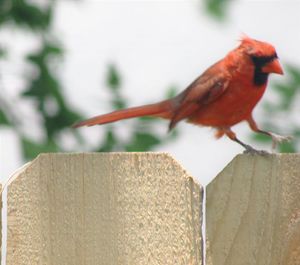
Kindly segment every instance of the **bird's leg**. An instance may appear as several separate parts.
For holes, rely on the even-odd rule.
[[[237,138],[235,133],[229,128],[222,128],[223,133],[225,134],[232,140],[243,146],[245,149],[244,153],[255,154],[265,155],[270,154],[266,151],[262,150],[258,150],[254,148],[250,145],[247,144],[243,142]]]
[[[293,139],[292,138],[291,136],[284,136],[280,135],[267,131],[266,131],[259,129],[257,125],[252,116],[250,116],[247,120],[247,121],[249,125],[252,130],[258,133],[261,133],[270,136],[272,139],[272,150],[274,150],[280,142],[281,143],[285,141],[289,141]]]

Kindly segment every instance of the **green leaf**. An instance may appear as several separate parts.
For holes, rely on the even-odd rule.
[[[173,130],[169,132],[167,136],[166,140],[174,140],[179,136],[179,132],[178,128],[173,128],[175,129],[171,129]]]
[[[111,64],[111,65],[108,66],[108,72],[106,82],[107,85],[111,90],[116,91],[120,89],[121,84],[121,80],[120,75],[115,66]]]
[[[27,160],[35,159],[34,158],[41,153],[50,152],[58,152],[59,150],[58,146],[54,143],[56,142],[50,141],[43,142],[41,143],[35,142],[30,139],[24,137],[22,138],[21,139],[21,143],[23,155]]]
[[[156,135],[149,133],[136,132],[133,136],[131,142],[128,144],[127,145],[125,149],[127,151],[146,151],[150,150],[155,146],[161,143],[161,141]]]
[[[262,134],[257,133],[252,135],[252,139],[258,142],[264,143],[271,142],[271,138],[269,136]]]
[[[52,139],[53,138],[62,130],[66,128],[68,128],[77,121],[82,119],[82,116],[78,113],[69,109],[64,106],[65,107],[59,107],[59,108],[58,112],[54,115],[50,115],[46,113],[44,113],[44,124],[48,138]]]
[[[6,47],[3,47],[1,44],[0,49],[0,59],[3,59],[7,57],[8,51]]]
[[[100,152],[107,152],[114,151],[114,149],[117,144],[117,140],[115,135],[111,126],[111,128],[108,129],[106,133],[104,142],[101,147],[96,151]]]
[[[11,125],[11,124],[6,116],[6,115],[0,108],[0,124],[5,125]]]
[[[58,102],[64,102],[63,98],[60,92],[60,85],[58,81],[49,68],[50,59],[54,57],[61,56],[62,52],[63,52],[59,45],[47,41],[43,43],[43,47],[40,50],[30,54],[26,57],[27,61],[31,63],[36,67],[38,71],[38,75],[31,79],[28,86],[23,94],[25,96],[35,97],[39,102],[41,102],[46,99],[47,95],[51,94],[56,98]],[[42,110],[42,106],[40,103],[40,110]]]
[[[142,116],[144,117],[140,117],[139,116],[138,121],[140,121],[142,126],[144,126],[144,124],[145,122],[149,124],[153,122],[157,122],[158,120],[158,118],[156,117],[146,116]],[[139,127],[139,125],[136,126]]]
[[[37,107],[44,120],[44,127],[48,138],[52,139],[62,130],[68,127],[76,121],[81,119],[81,115],[73,109],[69,107],[62,93],[62,87],[54,73],[53,74],[50,67],[51,59],[61,56],[63,51],[59,45],[50,41],[45,41],[42,48],[36,52],[27,56],[27,60],[31,63],[36,66],[39,71],[37,76],[32,79],[29,84],[23,95],[29,97],[34,98],[37,102]],[[51,108],[52,104],[55,108]]]
[[[300,70],[297,66],[289,64],[286,67],[287,71],[298,85],[300,84]]]
[[[27,27],[33,30],[44,30],[48,28],[50,24],[51,18],[52,20],[52,8],[51,4],[48,8],[44,9],[43,8],[33,4],[29,3],[29,1],[21,0],[12,0],[11,3],[10,14],[9,18],[17,24],[18,26],[23,27]]]
[[[279,146],[279,149],[281,153],[295,153],[296,151],[295,145],[296,146],[294,142],[283,142],[285,143],[281,143]]]
[[[210,15],[220,20],[223,20],[225,17],[228,5],[231,0],[205,0],[205,6]]]
[[[295,126],[293,133],[293,137],[294,135],[295,139],[299,139],[300,137],[300,128],[296,127]]]
[[[43,57],[51,58],[51,56],[55,56],[55,57],[64,55],[63,54],[63,50],[60,44],[56,42],[46,41],[43,48],[42,53],[45,56]]]
[[[289,110],[293,102],[293,100],[297,91],[296,87],[292,84],[287,83],[287,84],[278,83],[274,85],[274,88],[280,96],[280,103],[277,109],[280,110],[280,109],[285,111]]]
[[[178,92],[178,88],[175,86],[171,86],[168,90],[167,88],[166,97],[167,99],[172,98],[176,96]]]
[[[123,98],[119,97],[115,97],[111,102],[112,109],[116,110],[118,109],[122,109],[126,108],[127,104],[125,100]]]

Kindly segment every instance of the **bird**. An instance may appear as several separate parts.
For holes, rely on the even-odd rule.
[[[169,131],[173,129],[180,121],[184,120],[191,124],[210,127],[214,129],[216,138],[220,138],[225,135],[231,140],[241,145],[245,149],[245,153],[258,153],[263,154],[267,152],[256,149],[250,145],[240,140],[232,129],[232,126],[244,121],[248,123],[250,129],[257,133],[264,134],[271,137],[274,149],[278,143],[291,140],[290,136],[282,136],[269,131],[265,131],[259,127],[253,117],[253,110],[262,97],[267,87],[269,74],[276,74],[283,75],[284,73],[274,46],[269,43],[257,40],[245,35],[243,35],[238,46],[232,50],[222,59],[218,61],[207,69],[184,90],[173,98],[164,100],[157,103],[117,110],[107,114],[100,115],[75,123],[72,127],[76,128],[84,126],[89,126],[105,124],[131,118],[144,116],[157,117],[169,120]]]

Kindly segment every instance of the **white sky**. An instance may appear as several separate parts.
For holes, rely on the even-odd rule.
[[[174,84],[182,90],[209,66],[236,46],[240,35],[243,32],[254,38],[265,40],[273,44],[283,62],[291,61],[300,64],[300,36],[299,32],[300,20],[300,1],[257,1],[253,0],[233,1],[229,10],[229,19],[225,24],[216,22],[202,12],[201,5],[196,1],[140,1],[113,1],[85,0],[83,1],[60,1],[56,10],[55,31],[62,39],[66,52],[65,61],[59,71],[70,102],[88,117],[108,111],[104,100],[108,98],[103,88],[106,67],[109,62],[115,63],[123,76],[123,92],[130,100],[132,105],[137,105],[154,102],[160,100],[166,88]],[[156,151],[170,152],[201,184],[207,184],[234,156],[242,151],[241,147],[225,138],[217,141],[213,138],[213,130],[206,128],[200,128],[183,123],[179,125],[182,136],[174,143],[158,147]],[[29,118],[27,130],[36,130],[29,121],[38,118],[25,107],[19,103],[17,95],[23,86],[20,76],[24,75],[23,64],[17,60],[17,55],[36,46],[30,35],[16,32],[1,32],[0,36],[11,41],[15,55],[4,70],[4,79],[7,91],[16,107],[26,112]],[[19,146],[12,131],[0,128],[0,180],[4,180],[18,167],[22,165]],[[246,125],[242,124],[234,128],[241,139],[245,140],[249,131]],[[91,139],[101,131],[101,127],[81,129]],[[271,80],[283,78],[272,76]]]

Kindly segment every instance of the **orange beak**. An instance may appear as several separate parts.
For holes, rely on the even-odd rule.
[[[267,73],[274,73],[278,74],[283,75],[283,70],[280,64],[278,59],[276,59],[274,60],[269,63],[268,63],[263,67],[262,68],[262,72]]]

